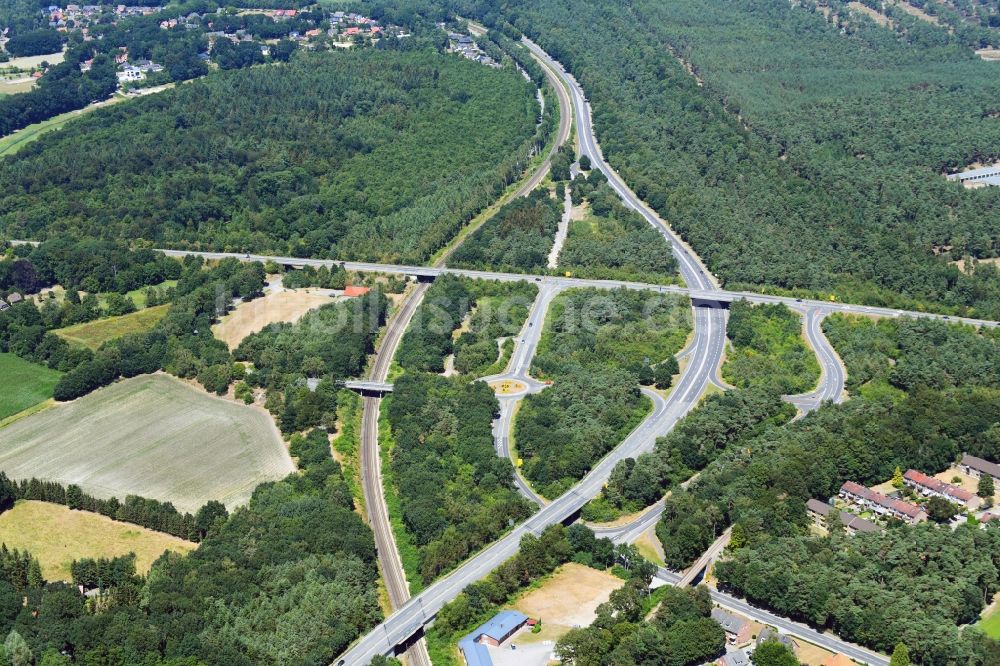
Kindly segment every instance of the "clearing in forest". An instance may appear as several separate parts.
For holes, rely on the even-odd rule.
[[[143,333],[152,329],[166,314],[170,306],[166,304],[141,310],[126,315],[103,318],[52,331],[69,342],[81,345],[96,351],[106,342],[133,333]]]
[[[21,501],[12,509],[0,515],[0,541],[12,549],[27,550],[39,560],[44,578],[49,581],[62,580],[71,581],[71,561],[86,558],[110,558],[136,553],[136,573],[146,574],[153,562],[167,550],[185,554],[196,548],[196,544],[176,537],[112,519],[92,512],[73,510],[61,505],[37,501]]]
[[[333,302],[335,293],[325,289],[302,289],[300,290],[286,290],[270,293],[263,297],[241,304],[212,328],[215,337],[225,342],[231,350],[236,348],[244,338],[261,330],[271,323],[282,322],[295,323],[308,311]]]
[[[269,416],[261,411],[211,396],[172,377],[159,375],[146,375],[122,381],[78,399],[25,418],[0,430],[0,469],[13,479],[37,477],[80,486],[84,491],[100,498],[124,497],[131,494],[173,503],[179,510],[194,512],[208,500],[218,500],[231,508],[247,501],[257,484],[283,478],[295,468]]]

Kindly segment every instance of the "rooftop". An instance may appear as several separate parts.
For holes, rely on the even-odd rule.
[[[938,493],[952,497],[962,502],[967,502],[976,496],[973,493],[925,474],[916,470],[910,469],[905,473],[904,478],[914,483]]]
[[[962,460],[961,464],[971,468],[988,474],[995,477],[1000,478],[1000,465],[972,455],[964,454]]]
[[[725,611],[719,608],[713,608],[711,612],[712,619],[719,623],[727,633],[739,633],[747,623],[741,618]]]

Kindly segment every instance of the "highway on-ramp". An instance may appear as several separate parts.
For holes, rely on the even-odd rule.
[[[521,538],[528,533],[538,534],[548,526],[564,522],[577,513],[584,504],[600,492],[612,469],[619,460],[651,450],[656,438],[667,433],[698,402],[722,356],[725,338],[724,311],[709,299],[701,307],[696,307],[694,318],[695,333],[689,361],[669,398],[654,405],[654,410],[626,439],[606,456],[572,489],[542,508],[528,520],[408,601],[389,618],[362,638],[338,659],[337,663],[365,665],[377,654],[389,654],[415,634],[448,602],[455,598],[467,585],[482,578],[517,552]],[[578,86],[538,48],[531,49],[547,68],[558,74],[569,89],[573,98],[582,149],[591,159],[592,165],[605,173],[619,194],[670,240],[672,233],[666,225],[642,204],[604,161],[590,132],[589,113]],[[686,283],[707,292],[718,289],[699,261],[686,246],[679,242],[671,244]],[[571,282],[565,286],[578,286]]]

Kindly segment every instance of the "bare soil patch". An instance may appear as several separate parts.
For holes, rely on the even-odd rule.
[[[588,626],[596,617],[596,608],[609,599],[611,592],[624,585],[624,581],[606,572],[599,571],[579,564],[569,563],[557,570],[540,588],[530,591],[513,606],[530,617],[542,619],[543,625],[558,625],[567,631],[572,628]]]
[[[230,349],[235,349],[243,339],[252,334],[260,331],[268,325],[277,322],[296,322],[308,311],[335,301],[329,290],[311,289],[300,290],[284,290],[268,294],[263,297],[241,304],[212,328],[215,337],[225,342]]]

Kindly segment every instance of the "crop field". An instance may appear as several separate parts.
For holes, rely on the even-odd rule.
[[[268,414],[212,396],[165,375],[146,375],[116,383],[79,399],[20,420],[0,430],[0,469],[13,479],[36,477],[77,485],[96,497],[138,495],[172,503],[181,511],[195,511],[208,500],[219,500],[229,507],[245,503],[258,483],[283,478],[295,468]]]
[[[29,362],[11,353],[0,353],[0,376],[3,380],[3,387],[0,391],[0,420],[40,403],[51,397],[53,389],[60,377],[60,373],[43,366]]]
[[[166,315],[169,305],[162,305],[142,310],[126,315],[104,318],[52,331],[69,342],[81,345],[96,351],[105,342],[130,333],[139,333],[149,331]]]
[[[72,510],[64,506],[38,501],[21,501],[12,509],[0,515],[0,541],[9,547],[29,551],[39,560],[45,580],[71,580],[70,566],[73,560],[85,558],[109,558],[135,553],[137,573],[146,574],[154,561],[167,550],[184,554],[196,548],[196,544],[182,539],[111,519],[95,513]]]

